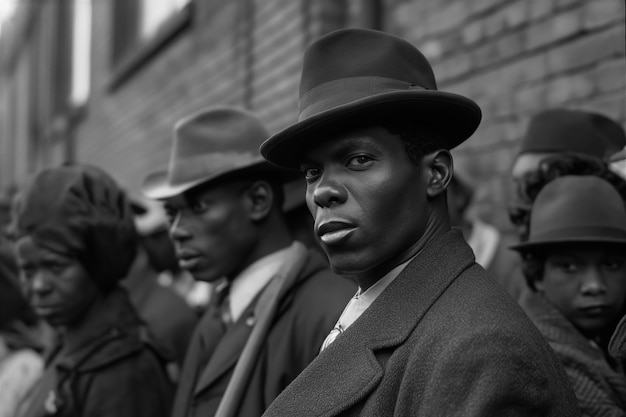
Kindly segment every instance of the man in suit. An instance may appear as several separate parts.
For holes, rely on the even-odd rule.
[[[275,165],[302,169],[307,182],[306,201],[315,219],[315,231],[335,273],[356,279],[359,289],[324,342],[322,353],[274,400],[264,416],[574,416],[579,415],[572,389],[554,353],[521,309],[477,263],[459,230],[451,230],[445,192],[453,173],[450,149],[467,139],[478,126],[482,112],[472,100],[459,95],[438,91],[429,62],[410,43],[386,33],[361,29],[346,29],[327,34],[308,47],[304,57],[299,100],[299,121],[268,139],[261,147],[261,154]]]
[[[144,192],[148,197],[164,201],[170,224],[170,232],[181,267],[188,270],[196,279],[216,284],[213,298],[195,332],[185,359],[172,415],[176,417],[197,416],[260,416],[270,403],[318,353],[324,338],[339,316],[343,307],[354,291],[353,284],[332,274],[321,256],[291,238],[282,210],[283,184],[290,176],[270,165],[258,153],[258,147],[269,135],[257,117],[247,111],[230,107],[218,107],[204,110],[180,121],[175,128],[174,144],[167,177],[149,176],[144,183]]]

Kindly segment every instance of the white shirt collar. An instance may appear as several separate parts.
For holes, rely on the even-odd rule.
[[[276,274],[294,246],[300,242],[294,242],[292,245],[265,256],[257,260],[244,269],[231,283],[229,299],[229,305],[232,319],[235,323],[244,311],[254,299]]]

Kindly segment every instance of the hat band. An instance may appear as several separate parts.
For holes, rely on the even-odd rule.
[[[580,227],[571,227],[551,230],[546,232],[533,234],[528,239],[527,243],[558,240],[587,241],[591,241],[616,240],[626,240],[626,230],[621,228],[606,226],[582,226]]]
[[[299,100],[299,122],[310,117],[325,111],[363,98],[385,93],[400,91],[417,90],[427,90],[424,88],[405,81],[391,78],[375,76],[364,76],[360,77],[356,77],[337,79],[319,85],[302,94]]]
[[[210,155],[202,154],[180,160],[171,161],[168,180],[168,185],[174,187],[188,183],[210,178],[218,176],[234,170],[240,169],[257,163],[263,161],[262,156],[249,152],[245,153],[241,152],[212,152]]]

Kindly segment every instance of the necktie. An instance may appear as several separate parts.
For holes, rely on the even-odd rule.
[[[234,324],[230,308],[230,281],[224,281],[216,290],[217,303],[217,307],[219,311],[220,317],[225,329],[226,330]]]
[[[344,330],[340,323],[337,323],[333,329],[331,331],[324,341],[320,350],[320,352],[324,351],[331,344],[335,341],[335,340]]]

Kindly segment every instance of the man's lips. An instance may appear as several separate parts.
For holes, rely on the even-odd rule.
[[[605,304],[592,304],[594,305],[589,305],[577,308],[586,314],[591,315],[598,315],[606,313],[609,309],[609,306]]]
[[[316,233],[322,242],[327,245],[336,244],[340,242],[356,229],[356,226],[351,223],[341,220],[333,220],[321,222],[315,227]]]
[[[179,266],[184,269],[191,269],[196,266],[199,261],[201,255],[194,251],[186,249],[182,249],[177,251],[176,255],[177,255]]]

